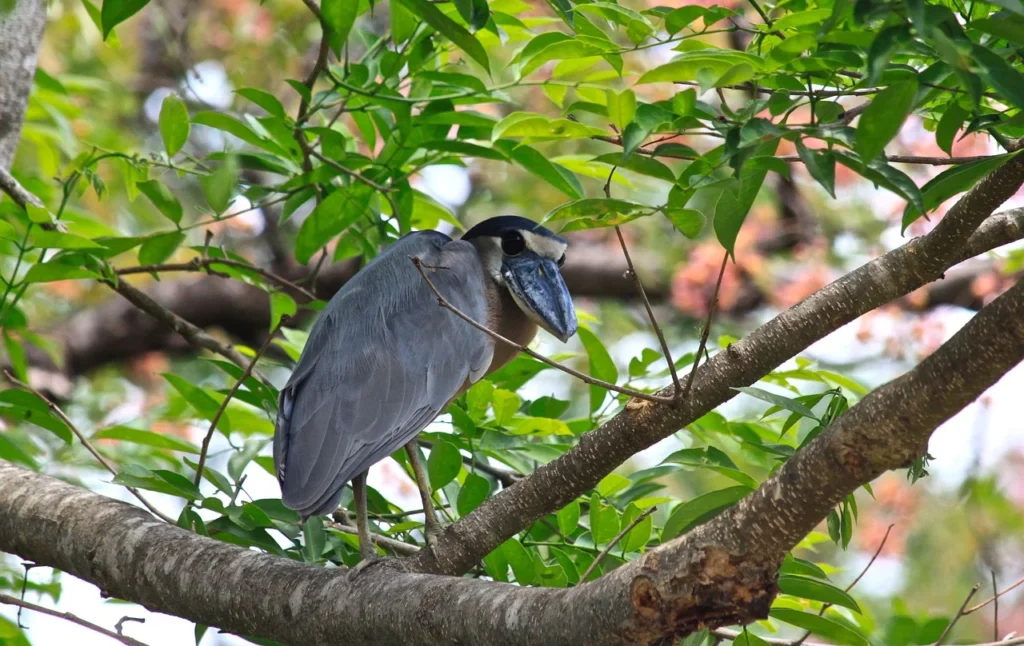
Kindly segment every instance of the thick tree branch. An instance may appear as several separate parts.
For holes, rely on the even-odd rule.
[[[43,0],[21,0],[7,6],[0,18],[0,73],[0,169],[6,170],[10,169],[19,140],[23,119],[34,77],[38,56],[38,52],[46,20],[46,8]]]
[[[339,573],[221,543],[156,521],[138,509],[0,461],[0,549],[96,583],[106,594],[233,632],[272,638],[294,644],[389,643],[590,644],[654,643],[708,626],[714,628],[765,617],[776,592],[775,577],[783,558],[842,498],[887,470],[904,466],[925,452],[930,434],[1024,358],[1024,281],[986,307],[954,337],[912,371],[869,394],[787,462],[755,492],[704,525],[589,584],[567,589],[527,588],[463,578],[411,574],[384,566]],[[58,527],[60,541],[39,541]],[[644,421],[635,419],[629,431],[638,432]]]
[[[963,258],[964,248],[981,250],[969,238],[1000,204],[1013,195],[1024,181],[1024,161],[1016,158],[983,179],[961,198],[932,231],[868,263],[827,286],[765,324],[701,366],[691,391],[680,407],[655,404],[627,408],[597,429],[584,435],[578,444],[559,458],[537,469],[529,478],[507,488],[446,529],[434,547],[422,550],[416,558],[417,569],[453,574],[464,573],[505,540],[544,515],[557,510],[590,489],[631,456],[676,432],[736,395],[735,387],[749,386],[816,341],[863,314],[939,278],[945,270]]]

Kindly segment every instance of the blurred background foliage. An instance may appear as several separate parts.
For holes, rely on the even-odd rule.
[[[45,209],[0,202],[4,340],[11,371],[38,392],[0,392],[0,457],[131,501],[130,485],[182,526],[225,540],[324,565],[357,563],[356,540],[341,517],[299,521],[280,504],[269,455],[274,399],[304,341],[303,331],[326,292],[319,275],[367,260],[397,236],[421,227],[456,232],[492,215],[518,213],[567,232],[572,244],[566,269],[585,327],[567,346],[542,337],[537,349],[607,381],[649,390],[669,383],[667,365],[631,283],[612,224],[621,228],[682,375],[689,372],[726,248],[733,254],[722,279],[708,351],[712,352],[851,269],[929,228],[953,197],[1008,157],[1000,143],[1022,135],[1024,11],[1018,0],[991,3],[798,0],[769,3],[595,2],[496,0],[361,2],[327,0],[311,7],[298,1],[53,1],[13,175],[45,202]],[[715,412],[631,460],[589,495],[530,527],[489,556],[475,575],[533,585],[575,586],[604,547],[615,545],[590,575],[594,578],[732,504],[869,389],[918,362],[1017,277],[1024,254],[1008,248],[959,267],[945,278],[838,331]],[[846,643],[925,644],[936,641],[973,584],[1008,586],[1024,571],[1020,539],[1023,496],[1019,370],[937,434],[928,468],[888,475],[850,499],[793,553],[773,615],[735,643],[760,643],[753,633]],[[522,357],[465,395],[423,434],[434,497],[453,521],[516,478],[555,458],[626,402]],[[120,280],[165,296],[184,284],[183,299],[236,311],[199,324],[252,357],[283,314],[293,317],[257,366],[270,385],[252,377],[232,393],[243,367],[164,334],[159,342],[127,343],[145,314],[104,318]],[[148,623],[126,629],[148,643],[241,643],[239,639],[107,601],[66,576],[0,560],[0,589],[96,619],[146,615]],[[379,532],[414,549],[423,541],[417,498],[401,454],[371,470],[371,506]],[[46,644],[74,629],[44,616],[23,617],[24,632],[8,606],[0,620],[0,642]],[[988,641],[994,628],[992,606],[961,619],[957,641]],[[1013,592],[1000,600],[999,636],[1024,629],[1023,607]],[[192,484],[200,448],[214,418],[218,419],[203,482]],[[73,424],[117,467],[114,481],[71,431]],[[878,551],[877,558],[850,597],[844,591]],[[54,415],[38,395],[58,400],[70,419]],[[653,507],[626,536],[617,534]]]

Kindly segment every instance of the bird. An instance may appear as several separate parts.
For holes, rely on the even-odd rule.
[[[425,230],[405,234],[373,259],[331,298],[312,326],[305,345],[286,385],[280,390],[273,445],[273,459],[284,505],[300,514],[304,522],[311,516],[329,514],[338,508],[344,486],[351,480],[355,499],[360,555],[365,562],[377,556],[370,539],[366,507],[366,472],[370,466],[405,446],[423,500],[426,538],[432,545],[439,531],[415,437],[469,387],[515,358],[520,348],[503,343],[440,305],[438,296],[467,317],[522,347],[530,343],[541,327],[564,343],[577,332],[578,323],[572,298],[561,274],[568,246],[566,240],[540,224],[521,216],[503,215],[483,220],[456,240],[439,231]]]

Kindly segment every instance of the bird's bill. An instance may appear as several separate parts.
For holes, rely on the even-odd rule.
[[[570,294],[556,262],[531,252],[527,252],[517,256],[505,259],[502,271],[506,284],[516,303],[533,321],[559,339],[565,342],[577,332],[578,323]]]

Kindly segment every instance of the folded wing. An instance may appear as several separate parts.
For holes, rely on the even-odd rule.
[[[484,277],[475,249],[467,242],[455,241],[437,232],[417,232],[402,238],[362,270],[332,299],[313,326],[306,346],[287,385],[282,389],[274,441],[274,458],[284,504],[306,517],[331,512],[337,506],[344,484],[404,445],[436,417],[465,382],[480,379],[491,362],[494,347],[489,337],[442,307],[409,258],[421,257],[432,282],[449,302],[478,322],[487,323]]]

